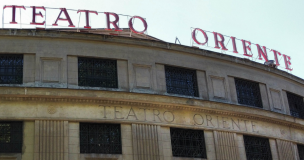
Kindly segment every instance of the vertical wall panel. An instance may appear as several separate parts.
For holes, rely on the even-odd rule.
[[[161,156],[160,152],[159,143],[159,127],[158,127],[154,125],[146,125],[136,124],[132,124],[133,142],[133,147],[134,159],[137,160],[160,160],[160,156]]]
[[[44,160],[67,160],[68,158],[68,148],[66,143],[69,141],[67,141],[68,135],[68,122],[66,121],[35,121],[35,128],[40,132],[35,132],[35,141],[39,141],[34,143],[39,146],[36,146],[35,153],[35,159]]]
[[[279,155],[279,159],[282,160],[289,160],[296,159],[296,157],[294,149],[295,148],[293,143],[291,142],[286,141],[282,140],[278,140],[277,138],[276,142],[277,140],[277,146]]]
[[[236,142],[236,135],[235,133],[225,132],[214,131],[215,144],[216,148],[216,152],[217,160],[238,160],[240,159],[239,156],[238,146]]]

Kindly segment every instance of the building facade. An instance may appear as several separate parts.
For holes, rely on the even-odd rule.
[[[304,80],[288,73],[271,67],[244,59],[200,49],[165,42],[155,39],[124,37],[123,36],[50,30],[2,29],[0,35],[0,159],[33,160],[186,160],[194,159],[211,160],[297,160],[304,159]]]

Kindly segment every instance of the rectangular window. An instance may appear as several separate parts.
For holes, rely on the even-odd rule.
[[[263,108],[261,96],[260,92],[259,83],[247,80],[236,78],[235,79],[235,83],[237,95],[238,103],[241,104],[262,108]]]
[[[23,131],[23,123],[21,122],[0,122],[0,153],[22,153]]]
[[[182,157],[201,158],[207,158],[206,151],[204,136],[204,131],[202,130],[179,129],[177,128],[170,128],[171,140],[172,150],[173,156],[178,157]]]
[[[80,123],[80,153],[93,153],[114,154],[122,154],[121,133],[121,131],[120,124],[110,124],[88,123]]]
[[[22,84],[23,82],[23,55],[7,54],[0,54],[0,84]]]
[[[244,142],[246,154],[247,160],[272,160],[271,150],[270,148],[269,139],[267,138],[256,137],[252,136],[248,136],[244,135]]]
[[[304,160],[304,145],[300,145],[298,144],[297,146],[300,159],[300,160]]]
[[[295,117],[304,119],[304,104],[303,97],[297,95],[289,92],[287,92],[287,96],[289,105],[290,111],[291,116],[294,116]]]
[[[198,89],[197,81],[196,70],[193,70],[175,67],[165,66],[165,72],[166,82],[167,92],[170,93],[183,95],[190,96],[198,97],[199,96]]]
[[[117,64],[117,60],[102,59],[92,58],[88,58],[78,57],[78,82],[79,86],[99,87],[112,88],[118,88]]]

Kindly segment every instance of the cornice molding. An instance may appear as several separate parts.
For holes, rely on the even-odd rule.
[[[90,103],[103,104],[118,105],[137,106],[150,107],[161,108],[184,110],[186,110],[214,114],[232,116],[242,118],[267,122],[271,123],[285,126],[304,130],[304,125],[299,124],[285,121],[280,119],[272,118],[264,116],[252,115],[248,115],[248,113],[236,113],[229,111],[217,110],[202,108],[198,106],[172,105],[160,104],[149,102],[150,103],[142,102],[137,102],[117,100],[94,99],[84,98],[60,98],[38,97],[22,97],[2,96],[4,97],[0,97],[0,100],[7,101],[19,101],[52,102],[61,102],[82,103]],[[218,103],[216,102],[207,102],[210,103]]]

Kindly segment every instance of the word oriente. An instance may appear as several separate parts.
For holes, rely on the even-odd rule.
[[[77,14],[82,12],[85,13],[85,18],[86,22],[84,28],[90,29],[91,27],[90,25],[89,14],[94,14],[98,15],[98,13],[104,13],[106,17],[106,26],[105,30],[113,30],[119,32],[123,30],[118,27],[119,21],[119,15],[115,13],[111,12],[100,12],[88,10],[77,10]],[[16,21],[16,9],[18,8],[26,10],[26,8],[32,8],[32,20],[29,25],[45,25],[45,21],[41,22],[37,22],[36,19],[37,16],[44,17],[42,13],[36,10],[44,10],[46,13],[46,8],[42,6],[33,6],[29,7],[13,5],[7,5],[2,9],[12,8],[12,19],[10,24],[18,24]],[[146,20],[139,16],[131,16],[128,22],[128,25],[131,31],[138,34],[144,34],[146,31],[148,26]],[[204,30],[196,28],[192,32],[192,37],[193,41],[199,45],[203,45],[207,44],[208,40],[208,36]],[[58,21],[64,21],[68,23],[68,27],[76,27],[72,21],[66,8],[58,8],[59,12],[58,16],[52,26],[58,26]],[[278,61],[279,56],[283,56],[285,64],[285,69],[290,71],[294,70],[290,67],[291,63],[290,61],[291,59],[290,57],[275,50],[271,49],[270,51],[273,52],[276,66],[280,66],[279,59]],[[222,34],[216,32],[212,32],[214,37],[215,44],[215,48],[223,50],[228,50],[224,44],[225,39]],[[265,60],[265,62],[269,62],[266,49],[265,45],[261,47],[259,44],[256,44],[258,53],[259,60]],[[240,40],[242,44],[243,48],[244,56],[251,57],[254,55],[251,52],[251,42],[244,40]],[[140,19],[144,27],[143,31],[138,31],[134,29],[133,24],[133,19]],[[230,39],[232,42],[233,53],[238,53],[236,42],[236,38],[231,36]],[[198,41],[197,36],[198,31],[203,34],[205,41],[203,42]],[[114,18],[113,22],[110,20],[110,16]],[[113,29],[111,28],[111,24],[115,28]],[[64,15],[64,18],[60,17]]]
[[[208,37],[205,31],[201,29],[197,28],[195,28],[192,32],[192,39],[199,45],[203,45],[207,44],[208,40]],[[215,32],[212,32],[214,37],[215,45],[214,49],[215,48],[223,50],[228,50],[224,44],[225,39],[223,35],[219,33]],[[268,62],[268,58],[266,48],[267,47],[263,46],[262,47],[258,44],[256,44],[258,53],[259,60],[265,60],[265,62]],[[241,40],[243,48],[244,56],[251,57],[253,56],[253,54],[249,54],[248,51],[251,51],[251,42],[245,40]],[[290,56],[283,54],[285,65],[285,69],[292,71],[293,70],[290,66],[291,64],[290,60],[291,60]],[[272,50],[269,50],[273,52],[276,64],[276,66],[279,66],[280,64],[278,59],[278,55],[279,56],[283,55],[279,52],[275,50],[271,49]],[[236,44],[236,38],[231,36],[230,39],[232,41],[233,53],[238,53],[237,47]],[[203,42],[199,42],[196,37],[197,33],[197,32],[201,32],[203,34],[205,41]]]

